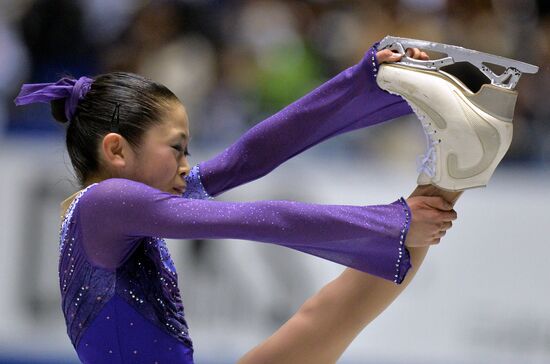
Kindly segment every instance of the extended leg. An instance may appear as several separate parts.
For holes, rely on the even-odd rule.
[[[389,306],[410,283],[424,260],[429,248],[409,248],[412,266],[402,284],[398,285],[386,280],[349,268],[305,302],[298,312],[268,339],[245,355],[238,364],[268,363],[301,364],[313,363],[311,364],[335,363],[356,336],[373,320]],[[441,196],[453,205],[463,192],[448,192],[431,185],[417,187],[410,196]]]

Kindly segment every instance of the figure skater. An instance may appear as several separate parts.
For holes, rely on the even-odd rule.
[[[401,57],[388,50],[376,53],[376,45],[369,49],[362,60],[289,106],[252,128],[222,153],[191,168],[187,160],[190,135],[187,115],[183,104],[164,86],[134,74],[118,72],[76,79],[64,78],[55,83],[24,85],[15,103],[51,102],[53,117],[60,122],[68,122],[66,141],[71,161],[82,188],[62,203],[60,238],[59,282],[68,335],[82,363],[193,363],[193,348],[177,283],[177,274],[163,238],[192,239],[244,239],[281,245],[343,264],[349,268],[313,296],[274,334],[240,359],[239,363],[334,363],[359,332],[391,303],[410,281],[420,266],[430,245],[437,244],[456,218],[453,205],[460,193],[442,191],[432,186],[419,186],[408,199],[401,198],[390,204],[370,206],[325,205],[286,201],[226,202],[211,200],[214,196],[265,175],[290,158],[322,141],[339,134],[383,122],[412,112],[403,100],[380,89],[375,82],[378,63],[396,61]],[[417,49],[410,49],[413,58],[428,58]],[[322,166],[337,185],[337,176],[330,175],[330,166]]]

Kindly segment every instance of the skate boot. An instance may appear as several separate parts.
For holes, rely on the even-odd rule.
[[[517,95],[514,89],[522,73],[536,73],[539,67],[521,62],[460,47],[425,41],[387,36],[380,42],[378,50],[387,49],[395,50],[404,55],[399,62],[380,65],[377,77],[377,84],[383,89],[403,97],[409,104],[421,121],[428,143],[426,154],[418,160],[418,185],[433,184],[444,190],[459,191],[471,188],[486,186],[496,168],[509,148],[512,138],[512,122]],[[425,61],[413,59],[405,55],[406,48],[415,48],[446,54],[443,58]],[[490,67],[505,68],[498,76]]]

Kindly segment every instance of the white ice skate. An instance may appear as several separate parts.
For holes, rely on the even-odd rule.
[[[399,62],[380,65],[377,77],[377,84],[383,89],[401,96],[408,102],[422,123],[428,142],[428,147],[426,153],[419,162],[418,184],[433,184],[445,190],[457,191],[478,187],[486,186],[496,168],[509,148],[512,138],[512,122],[517,93],[514,89],[522,73],[537,73],[538,67],[518,61],[450,45],[418,40],[387,36],[380,43],[378,50],[388,48],[404,55]],[[406,48],[413,48],[447,54],[443,58],[426,61],[413,59],[405,55]],[[499,75],[488,66],[506,69]]]

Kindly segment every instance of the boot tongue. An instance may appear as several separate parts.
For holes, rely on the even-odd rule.
[[[426,173],[422,172],[421,172],[418,177],[417,182],[418,185],[424,185],[431,184],[431,177],[429,177]]]

